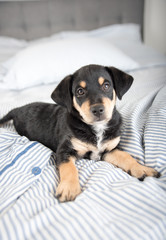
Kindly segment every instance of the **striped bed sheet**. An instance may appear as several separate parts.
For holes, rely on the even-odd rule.
[[[83,159],[76,162],[76,166],[79,172],[79,176],[82,192],[73,202],[59,203],[55,196],[56,189],[59,181],[59,176],[56,167],[56,155],[40,143],[29,141],[26,137],[20,136],[15,132],[11,124],[4,126],[9,129],[1,130],[0,135],[0,239],[4,240],[9,239],[15,240],[32,239],[57,239],[61,240],[68,239],[84,239],[91,239],[95,240],[102,239],[147,239],[162,240],[166,239],[166,67],[155,67],[155,68],[139,70],[131,73],[135,79],[134,84],[121,102],[117,102],[117,107],[121,113],[123,118],[123,128],[120,145],[123,150],[127,151],[141,163],[154,168],[160,172],[161,176],[159,179],[148,177],[142,182],[110,164],[102,161],[96,161]],[[14,106],[12,102],[8,102],[0,113],[2,115]],[[23,100],[22,104],[27,101],[28,92],[33,90],[26,90],[22,95]],[[44,91],[41,100],[47,98]],[[52,89],[52,85],[44,88]],[[16,97],[19,105],[19,96]],[[36,98],[39,97],[37,92]]]

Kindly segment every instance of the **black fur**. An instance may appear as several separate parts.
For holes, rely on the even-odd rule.
[[[113,98],[113,88],[120,100],[133,82],[133,78],[129,75],[117,69],[110,67],[105,67],[97,65],[88,65],[80,69],[73,74],[68,76],[63,80],[59,84],[52,94],[52,98],[57,104],[42,103],[38,102],[26,105],[15,109],[9,112],[5,117],[0,120],[0,124],[13,119],[14,125],[18,133],[27,137],[31,140],[39,141],[56,153],[57,165],[68,161],[69,157],[72,156],[76,157],[77,159],[81,157],[71,144],[71,138],[76,138],[82,141],[90,144],[97,145],[98,139],[92,123],[88,123],[84,120],[79,111],[75,107],[73,103],[73,98],[75,96],[78,106],[82,107],[83,103],[88,100],[91,105],[95,106],[98,104],[102,104],[103,97],[112,100]],[[121,118],[114,105],[112,117],[107,121],[105,130],[103,134],[103,141],[116,138],[120,135]],[[82,81],[86,81],[85,95],[78,96],[78,85]],[[105,81],[109,83],[109,88],[107,91],[107,84],[105,91],[101,90],[102,86],[99,85],[98,80],[99,77],[103,77]],[[87,151],[84,155],[84,157],[91,157],[91,151]],[[99,116],[94,116],[94,121],[100,121]],[[99,156],[102,156],[102,151]]]

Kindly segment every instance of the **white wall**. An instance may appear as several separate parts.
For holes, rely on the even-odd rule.
[[[166,0],[145,0],[144,22],[144,43],[155,48],[161,52],[165,53],[166,55]]]

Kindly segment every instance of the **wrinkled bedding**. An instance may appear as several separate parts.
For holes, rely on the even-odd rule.
[[[59,181],[59,177],[56,165],[56,155],[40,143],[33,141],[29,141],[26,137],[17,135],[12,122],[0,126],[0,239],[6,240],[41,239],[77,239],[103,239],[132,239],[162,240],[166,239],[166,62],[157,55],[152,59],[153,53],[145,59],[139,62],[140,54],[136,53],[132,54],[138,57],[133,59],[139,63],[139,67],[128,71],[134,78],[134,83],[121,101],[117,101],[117,108],[123,117],[122,134],[120,144],[120,148],[128,152],[142,164],[156,169],[162,174],[159,179],[148,177],[142,182],[110,164],[106,162],[85,159],[77,160],[76,165],[78,170],[82,193],[72,202],[59,203],[55,196],[56,189]],[[36,101],[52,102],[50,96],[57,84],[56,82],[13,91],[6,89],[0,89],[0,118],[12,108]],[[25,47],[26,43],[21,42],[18,48]],[[156,56],[160,61],[154,62]],[[153,62],[149,62],[150,57]]]
[[[123,133],[121,139],[121,148],[127,151],[141,163],[154,168],[161,173],[161,177],[157,179],[149,177],[142,182],[110,164],[105,162],[83,159],[75,162],[78,169],[82,192],[74,202],[69,202],[60,204],[55,197],[56,188],[58,184],[59,177],[56,167],[56,156],[48,149],[40,143],[30,141],[25,137],[20,137],[11,126],[11,131],[3,130],[0,136],[0,208],[1,214],[0,225],[1,239],[141,239],[165,239],[166,233],[166,120],[166,68],[160,67],[161,68],[150,69],[134,72],[135,81],[132,87],[121,103],[118,101],[117,106],[123,117]],[[12,100],[15,94],[15,101],[10,102],[9,106],[5,106],[4,111],[17,105],[23,99],[22,104],[31,98],[30,91],[33,95],[34,89],[29,89],[24,91],[25,100],[23,97],[13,93]],[[48,92],[53,86],[51,85],[46,88],[48,91],[41,91],[31,100],[39,99],[41,94],[41,100],[46,100]]]

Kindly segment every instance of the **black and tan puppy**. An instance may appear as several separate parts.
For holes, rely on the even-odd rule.
[[[116,96],[120,99],[128,91],[134,79],[129,75],[113,67],[107,67],[96,65],[88,65],[80,69],[73,74],[68,76],[62,80],[52,94],[52,99],[58,104],[37,103],[33,103],[10,111],[4,118],[0,120],[1,124],[9,120],[13,119],[15,128],[20,135],[25,135],[31,140],[35,140],[40,142],[55,152],[60,176],[60,181],[56,193],[57,196],[61,202],[70,200],[74,200],[77,195],[81,192],[79,181],[78,172],[75,166],[75,160],[83,158],[106,161],[116,166],[121,168],[133,176],[142,180],[147,176],[160,177],[159,173],[154,169],[141,165],[127,153],[122,151],[117,148],[120,140],[120,134],[121,118],[115,106],[116,100]]]

